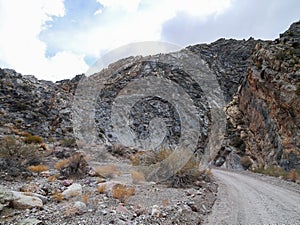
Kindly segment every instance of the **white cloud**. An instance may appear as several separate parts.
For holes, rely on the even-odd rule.
[[[95,0],[103,6],[107,8],[114,9],[120,9],[124,10],[128,12],[133,12],[137,10],[140,2],[140,0]]]
[[[99,16],[99,22],[94,26],[87,29],[79,34],[75,39],[67,41],[66,46],[72,48],[76,48],[76,51],[98,57],[100,52],[104,50],[110,50],[129,43],[140,41],[157,41],[161,40],[161,35],[162,25],[167,21],[175,17],[177,13],[182,12],[192,15],[204,20],[207,16],[220,14],[230,6],[232,0],[174,0],[172,1],[166,0],[95,0],[105,7],[100,11],[96,11],[95,14]],[[83,45],[77,45],[79,41],[86,44]],[[106,20],[106,23],[101,22]]]
[[[46,55],[47,44],[39,40],[38,36],[43,28],[45,30],[45,23],[53,18],[51,16],[64,16],[65,10],[63,0],[29,0],[25,1],[13,0],[0,0],[0,37],[0,60],[4,63],[0,65],[8,66],[24,74],[33,74],[42,79],[52,80],[61,79],[74,74],[76,67],[77,73],[81,72],[85,72],[88,67],[85,64],[82,55],[75,55],[71,53],[61,52],[51,58],[46,58]]]

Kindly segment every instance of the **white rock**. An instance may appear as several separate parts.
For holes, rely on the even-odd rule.
[[[86,212],[87,211],[87,207],[86,204],[80,201],[76,201],[74,204],[74,208],[76,208],[77,212],[77,214],[81,215],[82,214]]]
[[[28,195],[23,194],[25,193],[13,191],[14,200],[12,202],[13,207],[16,209],[28,209],[37,207],[39,208],[43,207],[43,203],[41,199],[37,197]]]
[[[81,185],[77,183],[73,183],[72,185],[68,187],[65,191],[62,192],[62,194],[65,199],[69,199],[69,198],[82,195],[82,187]]]
[[[160,211],[159,206],[155,205],[153,205],[152,208],[151,215],[157,217],[161,216],[160,215]]]

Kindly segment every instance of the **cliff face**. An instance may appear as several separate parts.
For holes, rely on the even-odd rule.
[[[258,43],[252,56],[253,63],[248,69],[245,81],[241,85],[238,92],[231,103],[227,105],[226,109],[231,128],[231,134],[235,141],[236,147],[232,142],[232,137],[227,143],[227,148],[235,149],[229,156],[234,159],[234,154],[250,156],[253,161],[253,167],[259,167],[273,165],[278,165],[288,170],[292,168],[300,169],[300,64],[300,22],[293,24],[290,29],[281,35],[278,40]]]
[[[111,121],[112,104],[120,91],[135,79],[152,75],[170,80],[183,88],[195,104],[200,120],[201,129],[198,150],[201,154],[206,143],[211,124],[211,112],[201,86],[197,86],[186,71],[172,63],[174,55],[180,56],[189,52],[197,58],[191,57],[188,61],[192,64],[197,64],[199,59],[204,60],[215,75],[223,93],[226,105],[225,109],[227,117],[225,139],[214,162],[219,166],[224,164],[229,167],[241,168],[240,158],[248,155],[253,167],[269,165],[279,165],[288,170],[292,168],[300,169],[300,44],[300,22],[292,25],[289,30],[274,41],[257,41],[251,38],[246,41],[229,40],[221,39],[209,45],[205,44],[190,46],[178,53],[145,57],[132,57],[118,61],[110,66],[106,72],[111,74],[109,81],[97,96],[95,122],[97,126],[97,131],[102,140],[112,142],[116,141]],[[71,80],[66,80],[54,83],[45,81],[40,81],[31,76],[23,76],[12,70],[0,69],[0,100],[1,126],[12,126],[46,138],[53,138],[59,140],[73,137],[73,127],[71,116],[74,94],[79,81],[83,76],[77,76]],[[149,136],[150,121],[154,118],[158,117],[162,118],[168,126],[166,144],[175,146],[180,139],[181,123],[178,113],[171,103],[158,96],[146,98],[137,102],[131,110],[132,130],[139,138],[145,138]],[[170,59],[169,63],[160,63],[160,57]],[[166,96],[171,93],[166,90],[162,90]],[[97,79],[97,74],[93,76]]]
[[[246,82],[243,84],[239,94],[239,108],[244,115],[245,123],[248,127],[247,147],[245,152],[257,157],[258,164],[278,164],[287,169],[295,168],[300,169],[300,88],[300,22],[295,24],[277,40],[257,46],[256,51],[253,56],[253,61],[255,65],[249,69]]]

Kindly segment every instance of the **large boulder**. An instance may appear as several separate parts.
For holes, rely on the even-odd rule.
[[[18,209],[26,209],[35,208],[39,208],[43,207],[43,201],[39,198],[31,195],[27,193],[27,194],[25,193],[13,191],[12,194],[13,192],[14,201],[13,199],[12,204],[13,208]]]

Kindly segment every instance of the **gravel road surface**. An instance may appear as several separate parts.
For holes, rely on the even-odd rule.
[[[279,181],[274,183],[275,179],[270,177],[255,175],[248,175],[244,173],[238,173],[221,170],[213,169],[213,173],[219,185],[218,193],[218,197],[211,214],[207,219],[206,224],[217,225],[233,225],[237,224],[246,225],[261,225],[259,224],[270,225],[288,224],[295,225],[300,224],[300,196],[299,185],[293,184],[277,179]]]

